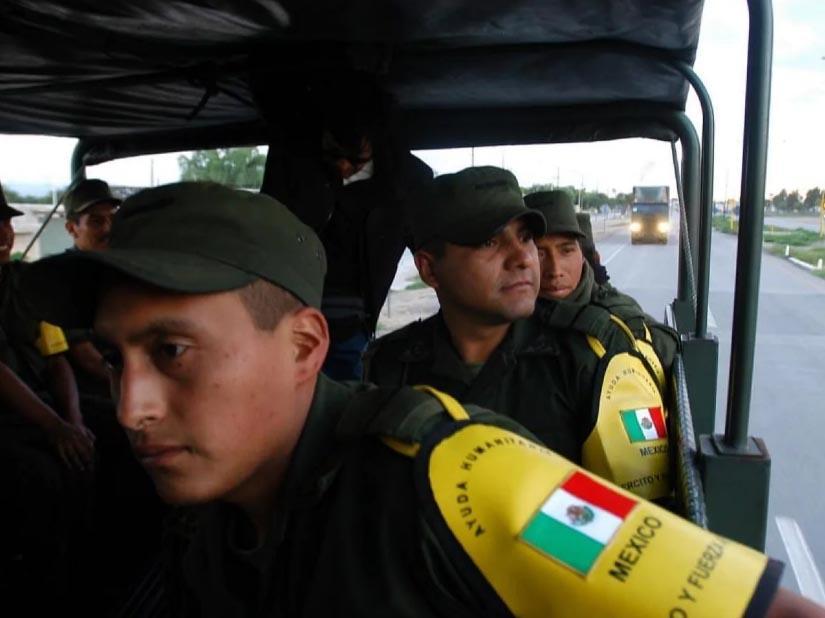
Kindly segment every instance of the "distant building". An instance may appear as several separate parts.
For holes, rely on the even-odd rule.
[[[45,256],[60,253],[73,245],[71,237],[65,229],[65,218],[61,207],[53,216],[26,256],[26,261],[33,261]],[[13,218],[12,222],[15,232],[15,240],[12,255],[23,253],[54,206],[47,204],[11,204],[15,208],[23,212],[23,216]]]

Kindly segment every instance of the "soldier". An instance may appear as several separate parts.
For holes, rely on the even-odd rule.
[[[76,183],[65,196],[63,201],[66,214],[66,229],[72,238],[76,249],[81,250],[101,250],[106,248],[114,214],[121,201],[112,194],[108,184],[104,180],[94,179],[83,179]]]
[[[575,314],[586,305],[599,307],[618,317],[630,327],[638,341],[642,344],[644,352],[650,349],[646,345],[652,346],[653,355],[646,353],[662,389],[666,386],[665,376],[669,375],[674,356],[678,349],[678,334],[646,314],[633,298],[620,292],[608,283],[599,284],[595,279],[593,269],[583,255],[582,245],[587,242],[585,233],[580,229],[572,201],[564,190],[536,192],[525,197],[526,205],[541,212],[547,222],[547,229],[544,235],[536,239],[541,265],[541,282],[539,296],[548,302],[542,308],[548,315],[548,319],[558,321],[559,317]]]
[[[164,500],[190,508],[169,526],[161,588],[171,616],[318,616],[593,615],[605,612],[656,616],[678,604],[694,603],[692,610],[718,615],[764,612],[805,603],[775,592],[781,567],[758,553],[712,535],[597,480],[529,440],[513,421],[470,406],[466,409],[442,393],[338,384],[319,374],[330,339],[320,309],[325,260],[319,237],[274,199],[205,183],[182,183],[144,191],[126,200],[113,228],[110,252],[63,254],[38,262],[28,281],[31,292],[60,324],[93,326],[107,342],[119,418]],[[585,495],[618,513],[598,533],[601,550],[589,545],[589,562],[574,559],[549,544],[538,509],[550,495]],[[598,553],[621,549],[641,527],[655,538],[623,583],[609,575],[612,558],[595,563]],[[712,541],[713,577],[677,601],[684,578]],[[585,527],[594,511],[583,504],[571,511]],[[661,567],[665,560],[679,573],[665,583]],[[484,521],[467,519],[468,508]]]
[[[20,288],[20,277],[28,265],[18,261],[11,261],[10,256],[14,241],[14,231],[10,219],[24,214],[9,206],[0,187],[0,338],[0,372],[2,376],[2,392],[0,396],[4,410],[10,411],[41,428],[66,466],[79,471],[89,468],[92,462],[94,437],[83,422],[74,377],[65,355],[68,348],[63,333],[57,328],[37,319]]]
[[[662,398],[647,370],[622,372],[615,362],[609,371],[599,369],[618,353],[630,351],[630,344],[605,311],[581,325],[574,318],[560,327],[548,323],[542,315],[533,315],[539,286],[539,263],[534,238],[544,235],[544,222],[537,212],[526,208],[516,178],[508,171],[493,167],[477,167],[435,178],[429,200],[421,203],[411,217],[416,246],[415,259],[422,280],[435,289],[441,308],[438,314],[378,339],[368,352],[366,379],[381,386],[427,384],[447,392],[464,403],[473,403],[509,415],[532,432],[552,450],[650,499],[670,494]],[[660,421],[654,451],[641,451],[624,438],[625,430],[620,420],[623,410],[654,409],[648,422]],[[602,385],[621,379],[625,398],[601,398]],[[653,476],[655,484],[640,481]]]
[[[433,179],[431,169],[409,151],[393,118],[394,103],[371,76],[357,73],[342,73],[318,89],[310,89],[322,100],[318,118],[297,130],[298,134],[281,155],[271,154],[267,160],[267,172],[262,191],[282,201],[305,223],[313,228],[321,239],[329,259],[322,309],[330,328],[331,346],[323,371],[326,375],[337,380],[360,380],[363,374],[362,359],[365,348],[374,335],[379,314],[389,292],[400,258],[409,242],[406,215],[407,204],[413,200],[418,188]],[[320,102],[313,98],[305,103],[309,109]]]
[[[112,194],[108,184],[104,180],[94,179],[82,179],[70,189],[63,199],[66,215],[66,229],[74,241],[73,250],[104,250],[108,245],[108,239],[114,214],[121,201]],[[76,372],[82,392],[104,397],[108,388],[108,378],[100,354],[84,330],[71,330],[66,333],[70,347],[69,355]]]

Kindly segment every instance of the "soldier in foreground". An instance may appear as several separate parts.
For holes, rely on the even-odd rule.
[[[319,374],[330,341],[320,306],[325,259],[318,237],[273,199],[212,185],[184,183],[147,190],[126,201],[115,223],[109,252],[56,255],[34,265],[28,287],[57,322],[70,326],[93,325],[107,343],[120,421],[164,500],[190,509],[167,534],[163,585],[171,616],[448,616],[493,615],[546,616],[617,615],[658,616],[679,611],[684,615],[822,615],[818,608],[776,589],[781,568],[763,555],[710,534],[593,477],[535,443],[511,420],[471,406],[466,409],[439,392],[338,385]]]

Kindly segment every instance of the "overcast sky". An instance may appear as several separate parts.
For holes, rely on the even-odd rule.
[[[774,0],[775,36],[767,190],[769,196],[783,188],[804,192],[817,185],[825,188],[825,0]],[[644,140],[621,141],[579,145],[500,147],[417,153],[439,173],[456,171],[472,164],[504,165],[515,173],[523,186],[560,180],[562,184],[580,185],[605,192],[628,192],[634,184],[674,184],[669,144]],[[748,16],[745,0],[706,0],[696,70],[707,86],[714,103],[716,122],[716,159],[715,198],[738,197],[740,180]],[[61,186],[69,181],[69,163],[74,140],[56,138],[0,135],[0,176],[5,182],[46,183]],[[89,177],[101,177],[115,184],[148,185],[153,174],[155,184],[179,179],[176,155],[157,155],[113,162],[89,169]],[[698,104],[691,94],[687,111],[701,131],[701,120]]]

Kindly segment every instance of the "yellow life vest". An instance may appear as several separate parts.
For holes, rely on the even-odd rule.
[[[622,331],[630,343],[630,350],[608,355],[602,343],[588,334],[587,339],[593,351],[601,360],[595,391],[598,393],[596,421],[582,448],[582,464],[585,468],[646,499],[657,499],[670,495],[672,488],[667,425],[668,415],[656,374],[646,364],[644,355],[630,329],[615,315],[610,318]]]

